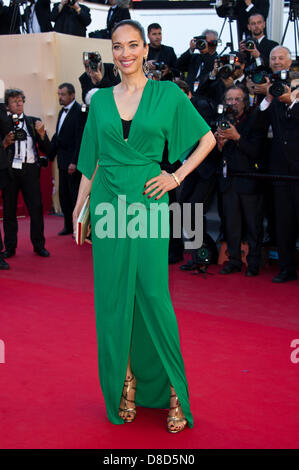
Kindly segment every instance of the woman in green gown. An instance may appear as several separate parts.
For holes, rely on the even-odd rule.
[[[199,165],[215,145],[215,140],[209,128],[182,91],[173,82],[148,80],[144,73],[144,61],[147,57],[148,47],[142,26],[133,20],[124,20],[116,25],[112,34],[112,48],[114,64],[122,73],[122,81],[118,86],[98,90],[92,98],[88,118],[83,135],[77,169],[83,172],[77,202],[73,215],[74,225],[87,195],[91,193],[91,220],[93,248],[96,324],[98,349],[99,377],[109,420],[116,424],[133,421],[136,415],[136,405],[154,408],[170,408],[167,427],[173,433],[183,430],[187,424],[193,428],[193,419],[190,409],[188,388],[180,346],[178,328],[168,289],[168,239],[162,232],[162,224],[168,221],[168,212],[161,211],[157,236],[153,236],[150,227],[152,213],[168,203],[168,192],[182,182],[185,177]],[[169,162],[183,160],[193,150],[187,161],[173,175],[160,170],[159,166],[166,140],[168,142]],[[123,133],[123,127],[130,124],[128,138]]]

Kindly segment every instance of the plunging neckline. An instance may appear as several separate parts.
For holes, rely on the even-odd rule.
[[[132,130],[132,128],[135,118],[138,113],[141,106],[148,83],[150,80],[148,79],[143,89],[141,97],[134,115],[132,119],[128,121],[131,121],[131,123],[128,137],[127,139],[123,139],[126,143],[129,141]],[[114,87],[115,86],[111,87],[112,99],[116,113],[118,115],[119,127],[120,131],[121,129],[121,133],[123,136],[122,120],[123,120],[120,115],[119,111],[117,107],[113,91]]]

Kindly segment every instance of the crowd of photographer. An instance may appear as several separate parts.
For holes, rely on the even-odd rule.
[[[5,6],[2,0],[0,0],[0,34],[18,34],[22,32],[31,33],[37,33],[55,31],[59,33],[67,34],[84,37],[86,36],[87,27],[92,21],[90,10],[86,5],[80,4],[78,0],[63,0],[53,5],[51,10],[51,0],[11,0],[9,6]],[[130,18],[130,13],[128,8],[129,0],[107,0],[107,2],[95,1],[95,3],[108,3],[110,6],[107,16],[107,24],[105,29],[99,30],[89,33],[89,37],[110,39],[112,29],[114,24],[124,19]]]
[[[195,107],[212,128],[218,144],[201,166],[186,178],[179,192],[170,192],[170,202],[178,199],[180,203],[191,202],[193,220],[196,203],[204,203],[204,225],[203,250],[194,250],[191,261],[179,267],[187,271],[196,269],[217,259],[216,245],[207,232],[205,218],[211,200],[217,194],[219,216],[222,222],[219,239],[227,242],[229,261],[221,270],[222,275],[241,271],[241,241],[247,241],[249,247],[246,273],[248,277],[259,275],[262,245],[266,238],[278,248],[280,271],[272,281],[279,283],[297,279],[295,255],[297,234],[299,225],[299,165],[297,143],[299,125],[298,80],[296,76],[296,64],[292,63],[290,51],[265,36],[265,18],[256,9],[250,8],[252,1],[242,0],[246,5],[248,16],[247,37],[242,36],[238,50],[217,56],[218,32],[208,28],[199,36],[191,38],[188,49],[178,58],[172,47],[162,44],[162,28],[157,22],[148,26],[149,52],[144,68],[149,80],[174,80],[188,96]],[[78,189],[79,176],[75,166],[80,142],[71,136],[81,136],[86,118],[91,97],[99,88],[113,86],[120,82],[120,78],[113,64],[103,63],[98,52],[85,52],[83,56],[84,73],[78,78],[81,84],[83,104],[80,111],[71,84],[62,84],[59,92],[60,104],[73,106],[73,111],[63,108],[58,117],[56,133],[51,142],[51,149],[46,152],[51,160],[59,154],[60,192],[61,205],[65,218],[65,225],[60,235],[72,233],[71,215]],[[171,236],[169,258],[169,263],[175,263],[183,259],[183,242]],[[61,120],[69,121],[69,131],[64,137],[60,134]],[[167,145],[163,157],[162,168],[171,171],[167,163]],[[61,12],[67,3],[63,1],[55,6],[55,14]],[[76,11],[75,4],[68,9],[79,16],[84,12]],[[76,148],[65,151],[71,141]],[[7,137],[2,133],[3,144],[7,147]],[[63,102],[61,88],[65,91],[67,100]],[[45,243],[34,246],[38,253]]]

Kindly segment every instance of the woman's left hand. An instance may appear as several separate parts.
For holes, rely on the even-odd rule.
[[[151,198],[160,192],[160,194],[154,199],[159,200],[165,193],[177,187],[178,185],[172,175],[163,170],[162,170],[161,174],[153,178],[146,182],[145,187],[144,195],[150,193],[147,198]]]

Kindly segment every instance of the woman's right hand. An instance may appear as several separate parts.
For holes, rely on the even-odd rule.
[[[76,239],[76,234],[77,222],[81,209],[80,209],[76,206],[73,212],[72,218],[73,222],[73,234]]]

